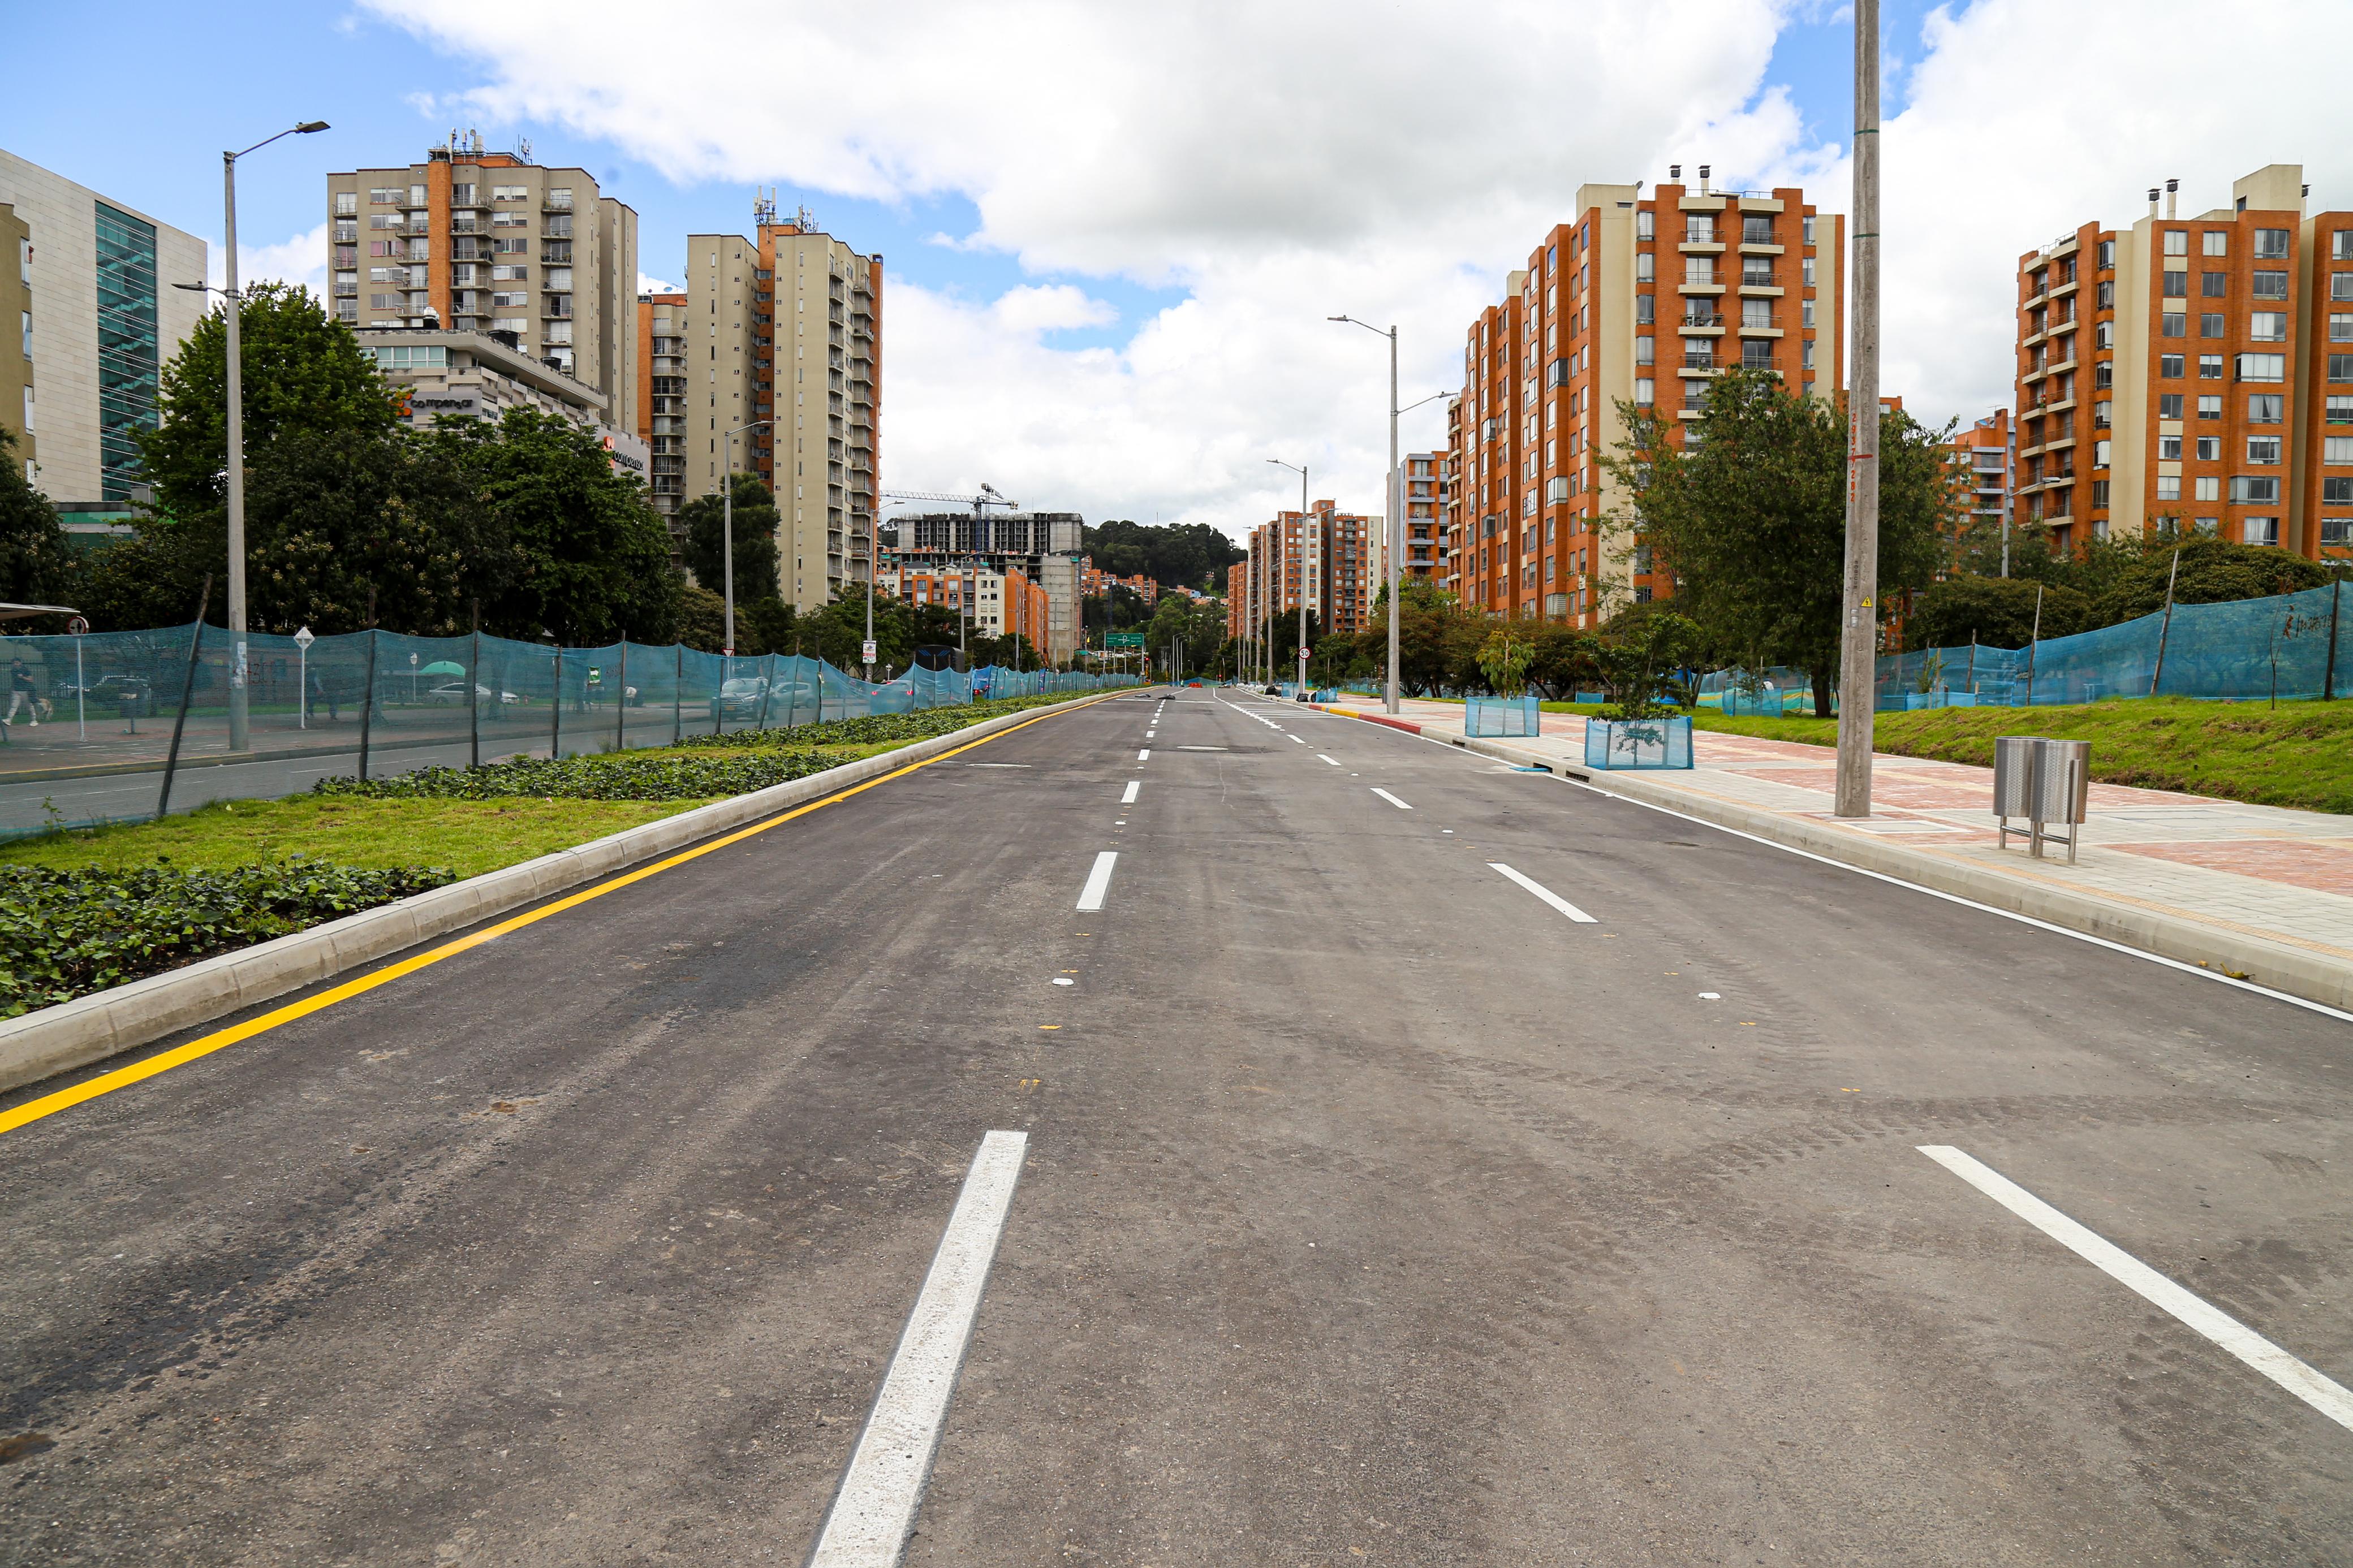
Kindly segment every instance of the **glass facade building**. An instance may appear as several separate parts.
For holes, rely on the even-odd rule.
[[[158,337],[156,231],[153,226],[100,202],[95,205],[98,358],[102,499],[111,501],[128,500],[142,479],[138,434],[156,426],[160,359]]]

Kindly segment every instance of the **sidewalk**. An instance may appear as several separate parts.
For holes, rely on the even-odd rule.
[[[1588,781],[1602,788],[1837,859],[2225,973],[2334,1006],[2353,1009],[2353,817],[2252,805],[2181,794],[2094,783],[2077,865],[2068,866],[2062,847],[2035,861],[2018,839],[1998,849],[1990,769],[1882,753],[1874,758],[1872,816],[1847,821],[1833,815],[1834,752],[1821,746],[1697,731],[1693,771],[1588,771],[1582,716],[1545,713],[1539,738],[1470,741],[1469,748]],[[1381,716],[1378,700],[1349,696],[1325,709],[1463,743],[1461,704],[1406,700],[1400,721]]]

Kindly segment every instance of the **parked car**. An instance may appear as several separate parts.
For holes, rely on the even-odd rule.
[[[427,700],[435,703],[456,704],[465,701],[465,681],[453,681],[429,689],[427,694]],[[492,700],[490,687],[478,684],[473,688],[477,702],[488,703]],[[501,691],[496,700],[502,704],[519,704],[523,699],[510,691]]]
[[[765,677],[741,677],[725,680],[710,704],[709,717],[716,722],[724,722],[732,720],[754,721],[760,718],[764,699],[768,693],[769,683]]]

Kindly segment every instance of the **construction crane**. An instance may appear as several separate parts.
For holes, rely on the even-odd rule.
[[[984,483],[979,488],[980,494],[968,496],[932,492],[881,491],[879,497],[883,500],[903,501],[945,501],[972,506],[976,519],[982,515],[984,507],[997,506],[1011,510],[1018,510],[1018,504],[1005,498],[989,484]]]

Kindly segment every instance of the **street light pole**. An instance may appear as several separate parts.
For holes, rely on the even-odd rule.
[[[1279,459],[1269,458],[1271,463],[1293,469],[1300,474],[1302,482],[1301,532],[1301,580],[1299,596],[1298,686],[1304,690],[1308,657],[1307,628],[1307,582],[1303,561],[1303,547],[1308,523],[1308,469],[1305,466],[1293,465]]]
[[[723,439],[723,574],[724,578],[724,616],[723,656],[728,661],[726,668],[731,673],[735,644],[734,586],[733,578],[732,480],[732,441],[734,435],[772,424],[771,420],[756,420],[726,432]]]
[[[1852,383],[1850,392],[1851,438],[1834,811],[1839,817],[1867,817],[1871,812],[1877,637],[1876,593],[1879,510],[1879,384],[1880,34],[1878,0],[1854,0],[1854,59]]]
[[[1347,315],[1331,317],[1331,321],[1355,323],[1387,338],[1389,345],[1390,391],[1388,422],[1388,504],[1386,586],[1388,594],[1388,639],[1384,711],[1391,716],[1400,713],[1399,658],[1400,653],[1400,608],[1398,601],[1404,532],[1402,518],[1404,488],[1400,472],[1398,343],[1397,327],[1393,324],[1385,331]]]
[[[242,421],[241,312],[237,252],[235,176],[237,160],[289,134],[311,133],[330,129],[327,121],[303,121],[239,153],[224,151],[226,437],[227,619],[232,644],[229,699],[229,751],[238,752],[250,750]]]

